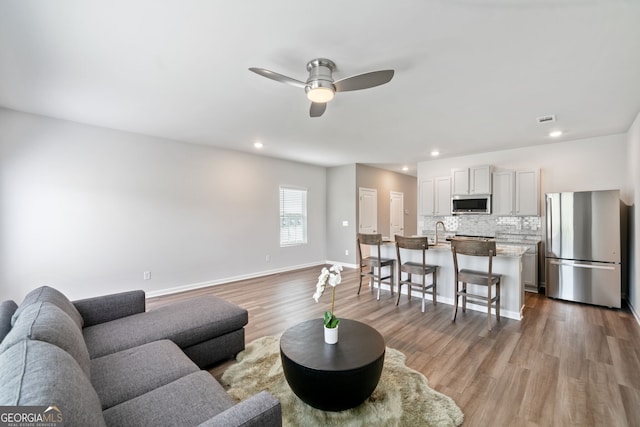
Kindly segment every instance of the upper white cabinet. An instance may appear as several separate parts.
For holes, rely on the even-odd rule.
[[[427,178],[421,181],[419,187],[419,199],[420,215],[429,216],[442,216],[451,215],[451,210],[450,206],[451,200],[451,181],[449,176],[441,177]]]
[[[459,169],[452,169],[451,176],[451,183],[452,181],[451,191],[452,195],[464,195],[468,194],[469,188],[469,169],[465,168]]]
[[[518,216],[539,216],[539,170],[534,170],[502,171],[493,173],[493,207],[492,211],[493,215],[509,216],[513,215]]]
[[[491,194],[492,190],[491,170],[491,166],[476,166],[478,167],[456,169],[452,169],[451,177],[452,183],[451,191],[452,195],[463,195],[486,194]]]
[[[493,172],[492,214],[502,216],[509,216],[514,215],[514,209],[515,205],[514,201],[515,193],[515,172],[510,171]]]
[[[539,216],[539,170],[535,169],[533,170],[520,170],[515,172],[515,214],[519,216]]]
[[[451,215],[451,184],[450,177],[440,177],[435,179],[435,198],[434,215],[439,216],[447,215]]]
[[[470,179],[470,187],[469,194],[491,194],[492,191],[491,168],[490,166],[482,166],[478,167],[470,168],[469,181]]]

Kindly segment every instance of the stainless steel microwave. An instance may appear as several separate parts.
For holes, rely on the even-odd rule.
[[[491,195],[457,195],[452,197],[451,211],[453,215],[474,215],[491,214]]]

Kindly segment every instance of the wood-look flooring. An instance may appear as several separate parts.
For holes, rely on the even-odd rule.
[[[485,314],[473,311],[459,312],[455,324],[451,320],[453,306],[427,303],[425,314],[420,311],[421,300],[414,296],[410,302],[404,294],[398,307],[388,291],[383,291],[380,300],[363,283],[363,291],[357,296],[358,278],[356,270],[344,269],[342,283],[336,289],[335,313],[338,317],[359,320],[376,328],[383,336],[388,346],[402,351],[407,357],[408,366],[423,373],[428,379],[431,387],[453,398],[464,413],[466,426],[640,426],[640,327],[628,309],[616,310],[553,300],[537,294],[526,293],[524,319],[519,321],[504,318],[488,333]],[[205,288],[147,300],[148,309],[170,302],[207,294],[219,296],[246,308],[250,314],[246,330],[246,343],[266,335],[278,335],[289,327],[307,319],[319,317],[330,308],[330,293],[326,292],[317,305],[312,298],[320,266],[275,275]],[[218,378],[233,361],[227,361],[209,371]]]

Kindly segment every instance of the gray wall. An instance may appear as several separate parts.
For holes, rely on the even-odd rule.
[[[153,293],[278,271],[323,262],[326,258],[326,169],[308,165],[83,125],[0,109],[0,299],[13,298],[20,301],[29,289],[47,283],[76,298],[140,288]],[[308,246],[279,248],[279,184],[308,188]],[[151,271],[151,280],[143,281],[143,271]]]
[[[336,167],[328,168],[327,173],[327,259],[333,262],[356,264],[356,245],[357,215],[356,217],[357,196],[354,196],[354,188],[356,188],[356,164],[352,164]],[[343,226],[343,221],[348,221],[348,226]],[[348,255],[344,252],[348,250]]]
[[[390,191],[401,192],[404,194],[404,210],[409,212],[405,215],[404,222],[404,235],[409,236],[417,234],[417,181],[416,177],[411,176],[369,166],[358,164],[356,171],[356,180],[355,199],[358,200],[358,189],[362,187],[376,189],[377,191],[377,212],[378,232],[385,236],[389,236],[390,232]],[[358,218],[358,204],[356,204],[356,218]]]

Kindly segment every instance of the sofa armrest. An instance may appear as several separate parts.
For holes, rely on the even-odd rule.
[[[265,391],[263,391],[239,403],[199,425],[199,427],[282,427],[281,403],[272,395]]]
[[[145,312],[146,307],[145,302],[145,292],[141,290],[131,291],[95,297],[74,301],[72,302],[83,318],[85,327],[102,323],[136,314]]]

